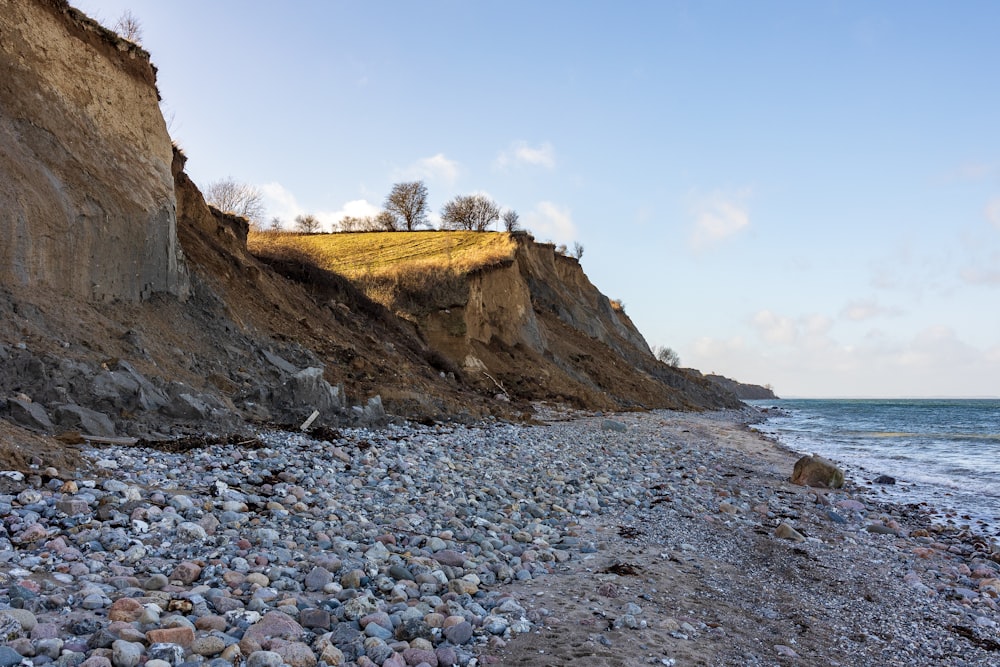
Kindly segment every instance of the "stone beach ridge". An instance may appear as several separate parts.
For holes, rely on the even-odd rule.
[[[787,481],[796,457],[743,426],[752,413],[641,413],[609,416],[538,412],[545,424],[393,425],[381,430],[346,429],[319,442],[291,432],[262,432],[254,441],[174,452],[137,447],[88,449],[92,471],[38,470],[37,476],[0,475],[0,664],[108,667],[382,665],[661,665],[884,664],[991,665],[1000,661],[1000,549],[960,526],[932,524],[927,508],[886,505],[871,488],[855,485],[831,491],[794,486]]]

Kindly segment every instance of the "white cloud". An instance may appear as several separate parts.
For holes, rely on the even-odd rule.
[[[984,213],[988,221],[997,228],[1000,229],[1000,197],[997,197],[990,200],[986,205]]]
[[[1000,285],[1000,270],[994,269],[984,269],[970,268],[962,271],[960,275],[963,281],[970,284],[977,285]]]
[[[754,315],[752,319],[752,324],[762,338],[766,341],[775,343],[792,344],[798,337],[798,327],[792,319],[787,317],[778,315],[769,310],[763,310]]]
[[[571,211],[567,208],[561,207],[549,201],[542,201],[537,204],[534,209],[524,216],[524,227],[532,232],[535,237],[540,240],[553,240],[559,243],[569,243],[576,240],[576,229],[572,220]]]
[[[294,221],[297,216],[305,214],[312,214],[319,218],[321,231],[327,232],[335,230],[338,222],[347,215],[359,217],[377,214],[380,208],[364,199],[352,200],[347,202],[339,209],[334,211],[310,210],[303,207],[289,190],[279,183],[273,182],[260,186],[268,212],[269,219],[276,216],[281,219],[283,229],[294,229]]]
[[[852,321],[859,322],[885,316],[895,316],[901,314],[898,309],[881,305],[875,300],[868,299],[866,300],[857,300],[849,303],[841,310],[841,317],[845,318]]]
[[[430,157],[420,159],[406,168],[394,170],[394,178],[400,179],[436,181],[449,185],[454,185],[460,173],[460,166],[457,161],[449,159],[442,152]]]
[[[747,188],[738,191],[729,193],[718,191],[699,199],[692,208],[695,224],[691,240],[696,250],[713,245],[733,236],[750,225],[749,213],[746,201],[752,192]]]
[[[544,142],[536,147],[531,146],[525,141],[515,141],[506,149],[500,152],[495,161],[496,167],[505,168],[514,165],[540,166],[549,169],[554,169],[556,161],[554,148],[550,142]]]
[[[680,350],[686,364],[707,371],[713,370],[742,381],[773,384],[779,396],[862,396],[885,397],[929,396],[1000,396],[1000,346],[977,347],[965,341],[949,326],[931,323],[906,336],[875,330],[854,341],[831,336],[831,319],[821,316],[793,318],[765,310],[752,317],[751,324],[759,336],[759,340],[700,338],[687,350]]]

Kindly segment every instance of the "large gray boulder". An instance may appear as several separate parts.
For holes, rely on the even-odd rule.
[[[12,422],[32,430],[50,433],[54,431],[54,426],[44,407],[37,403],[27,400],[16,398],[7,401],[7,411]]]
[[[116,434],[113,422],[106,414],[74,404],[61,404],[54,407],[53,414],[55,423],[64,430],[76,430],[86,434],[102,436],[112,436]]]

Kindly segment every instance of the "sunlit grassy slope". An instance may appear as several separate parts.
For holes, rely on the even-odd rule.
[[[290,233],[251,233],[248,240],[249,249],[253,254],[264,257],[305,259],[324,269],[344,275],[366,292],[368,296],[392,309],[415,313],[435,307],[446,306],[458,299],[464,287],[462,277],[473,271],[512,259],[517,243],[506,233],[446,231],[420,231],[416,232],[374,232],[301,235]]]

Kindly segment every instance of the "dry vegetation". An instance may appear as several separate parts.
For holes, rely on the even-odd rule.
[[[373,300],[402,315],[419,315],[429,310],[464,304],[467,286],[464,277],[478,270],[513,260],[516,243],[509,234],[456,231],[421,231],[417,232],[379,232],[318,234],[251,232],[247,244],[252,253],[264,259],[297,260],[347,277]]]

